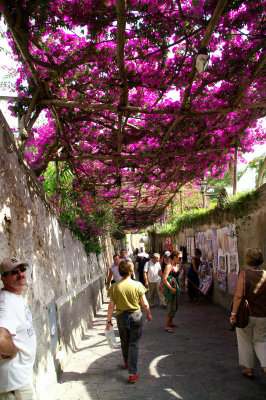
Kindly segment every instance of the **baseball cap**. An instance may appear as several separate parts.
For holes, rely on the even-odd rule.
[[[6,272],[10,272],[16,268],[21,265],[26,266],[30,265],[29,264],[25,262],[23,262],[19,260],[15,257],[10,257],[12,258],[7,258],[3,260],[2,261],[0,265],[0,273],[1,275],[5,273]]]
[[[171,252],[169,251],[165,251],[165,254],[168,258],[171,254]]]

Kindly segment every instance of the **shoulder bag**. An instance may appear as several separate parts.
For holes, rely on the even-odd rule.
[[[244,271],[243,270],[244,289],[243,296],[241,302],[237,311],[236,322],[235,326],[239,328],[244,328],[248,325],[249,317],[251,314],[250,306],[249,305],[248,301],[245,296],[246,296],[246,275]]]
[[[171,299],[174,295],[171,291],[167,286],[162,283],[160,287],[160,291],[167,299]],[[176,289],[176,293],[175,295],[179,295],[180,291],[178,284],[175,278],[170,275],[167,278],[168,283],[169,283],[172,288]]]

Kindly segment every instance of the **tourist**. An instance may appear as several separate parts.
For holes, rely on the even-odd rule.
[[[253,370],[255,361],[255,354],[256,354],[264,371],[264,375],[266,376],[266,271],[259,266],[263,263],[263,255],[261,250],[257,248],[249,248],[246,253],[246,262],[248,266],[247,270],[240,273],[238,280],[236,292],[234,298],[232,312],[230,317],[230,321],[233,326],[236,322],[236,317],[239,306],[245,292],[245,297],[248,301],[251,312],[248,324],[245,328],[236,328],[239,358],[239,364],[245,367],[241,374],[252,379],[255,375]]]
[[[35,361],[36,345],[36,338],[32,323],[32,316],[29,308],[25,300],[22,295],[23,288],[26,284],[26,271],[29,264],[21,261],[14,257],[3,259],[0,265],[0,271],[1,277],[4,287],[0,292],[0,353],[2,360],[0,363],[0,400],[7,400],[16,399],[34,400],[34,393],[31,380],[32,376],[33,365]]]
[[[133,264],[135,268],[136,265],[136,260],[139,253],[139,249],[137,247],[135,250],[134,248],[133,255]]]
[[[147,320],[151,322],[152,318],[148,302],[145,295],[146,289],[140,282],[132,280],[131,277],[133,270],[133,264],[127,260],[122,260],[119,265],[119,272],[122,277],[121,281],[112,285],[109,291],[110,299],[108,310],[106,330],[109,330],[112,324],[111,319],[116,305],[117,322],[121,344],[122,352],[124,363],[124,367],[129,370],[129,383],[133,383],[138,379],[137,368],[139,344],[139,341],[141,337],[143,320],[140,304],[140,302],[146,313]]]
[[[163,276],[162,272],[161,271],[161,267],[159,262],[160,256],[158,253],[154,253],[152,256],[151,260],[145,263],[143,274],[144,275],[145,287],[148,288],[148,300],[150,307],[154,307],[154,302],[155,288],[158,294],[160,305],[162,308],[166,308],[166,304],[164,295],[160,292],[161,280]]]
[[[192,258],[190,268],[189,266],[188,273],[188,293],[190,301],[194,301],[198,299],[199,295],[199,290],[198,292],[199,284],[199,276],[204,278],[204,274],[199,270],[201,263],[201,259],[200,261],[201,255],[201,250],[197,248],[195,251],[195,257]]]
[[[148,254],[144,251],[143,247],[140,248],[140,252],[138,255],[136,259],[136,271],[138,272],[139,276],[139,280],[144,286],[145,284],[143,272],[145,264],[150,260],[149,254]]]
[[[135,261],[139,253],[139,249],[137,248],[135,248],[133,252],[134,259]]]
[[[127,255],[127,251],[126,249],[122,249],[120,252],[120,259],[123,260],[128,260],[133,263],[132,259],[128,256]],[[136,279],[135,274],[134,268],[133,271],[131,278],[135,280]]]
[[[178,269],[178,265],[180,261],[180,257],[182,260],[182,253],[178,252],[173,252],[170,257],[170,262],[166,265],[163,276],[163,280],[164,288],[166,288],[165,295],[166,297],[167,309],[166,326],[165,331],[169,333],[174,333],[173,327],[177,327],[179,326],[172,321],[176,313],[178,306],[179,287],[177,282],[179,273]]]
[[[167,264],[171,263],[170,257],[171,253],[170,251],[166,250],[162,256],[160,261],[162,273],[164,273],[165,267]]]
[[[112,284],[116,282],[119,282],[122,278],[119,273],[119,269],[118,269],[120,261],[119,255],[117,254],[116,253],[113,257],[113,261],[114,261],[111,267],[110,268],[106,284],[107,291],[108,289],[109,291],[110,283]]]
[[[120,252],[120,259],[123,260],[123,259],[128,260],[131,262],[132,262],[131,258],[128,256],[127,255],[127,249],[122,249]]]

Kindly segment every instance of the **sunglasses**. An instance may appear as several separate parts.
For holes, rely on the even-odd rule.
[[[10,272],[10,273],[13,277],[14,275],[18,275],[19,271],[22,273],[24,273],[26,271],[27,267],[23,266],[20,266],[15,269],[11,271]],[[9,273],[7,272],[6,272],[2,275],[5,276]]]

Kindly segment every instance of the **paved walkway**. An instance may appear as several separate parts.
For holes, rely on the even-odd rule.
[[[104,334],[108,303],[106,302],[96,316],[92,326],[87,332],[60,379],[60,383],[54,386],[47,395],[47,399],[52,400],[153,400],[174,400],[178,399],[189,400],[266,400],[266,381],[258,364],[255,369],[257,377],[252,381],[241,375],[241,368],[238,364],[237,347],[235,332],[229,330],[228,313],[224,310],[211,304],[204,304],[198,305],[188,302],[187,295],[182,293],[180,300],[180,306],[175,319],[180,325],[172,335],[164,331],[166,310],[162,310],[158,306],[152,309],[153,321],[144,323],[139,356],[138,372],[140,376],[139,380],[134,384],[127,384],[128,374],[122,367],[122,360],[121,351],[109,349]]]

